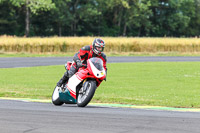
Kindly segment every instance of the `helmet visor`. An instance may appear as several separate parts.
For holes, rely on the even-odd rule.
[[[104,51],[103,50],[103,47],[97,47],[96,45],[96,50],[100,52]]]

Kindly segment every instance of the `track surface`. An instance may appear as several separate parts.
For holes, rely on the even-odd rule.
[[[55,65],[63,65],[68,61],[72,61],[72,57],[10,57],[4,58],[0,57],[0,68],[5,68],[22,67],[40,66]],[[168,61],[172,62],[187,61],[200,61],[200,57],[109,57],[107,58],[108,62],[109,63],[126,62],[147,62]]]
[[[148,110],[142,109],[120,108],[113,108],[97,106],[92,106],[90,105],[85,108],[79,108],[74,105],[64,105],[59,107],[55,106],[50,103],[37,103],[20,101],[8,100],[0,100],[0,132],[3,133],[54,133],[52,132],[59,133],[69,132],[78,133],[199,133],[200,129],[200,112],[180,112],[166,111]],[[68,59],[69,61],[73,58],[59,57],[49,58],[0,58],[0,68],[25,67],[31,66],[52,65],[63,65]],[[157,61],[200,61],[200,57],[108,57],[108,63],[117,62],[134,62]]]
[[[7,100],[0,100],[0,132],[3,133],[65,133],[71,133],[69,132],[78,133],[199,133],[200,127],[200,113],[180,112],[175,112],[146,110],[125,108],[113,108],[93,106],[88,106],[85,108],[79,108],[74,105],[64,105],[59,107],[53,105],[49,103],[37,103],[17,101]]]

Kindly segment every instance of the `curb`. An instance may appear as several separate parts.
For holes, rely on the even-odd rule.
[[[191,112],[200,112],[200,109],[198,108],[178,108],[172,107],[156,106],[144,106],[134,105],[118,104],[102,103],[90,103],[90,105],[100,106],[111,107],[115,107],[130,108],[141,109],[156,110],[171,111]]]
[[[123,104],[119,104],[103,103],[89,103],[89,105],[99,106],[108,107],[113,107],[128,108],[142,109],[155,110],[171,111],[189,112],[200,112],[200,108],[179,108],[171,107],[155,106],[145,106],[133,105]],[[0,99],[9,100],[15,100],[29,102],[36,102],[47,103],[51,103],[51,100],[49,99],[43,99],[45,100],[37,99],[21,98],[14,98],[4,97],[0,97]]]

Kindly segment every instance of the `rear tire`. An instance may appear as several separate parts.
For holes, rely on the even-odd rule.
[[[84,84],[83,88],[81,88],[79,92],[83,89],[84,90],[86,90],[82,92],[84,93],[79,93],[78,95],[77,102],[77,106],[80,107],[84,107],[90,102],[94,95],[95,91],[97,87],[96,85],[96,81],[92,80],[88,80],[90,81],[86,81],[85,86]]]
[[[61,105],[65,103],[61,101],[60,102],[59,95],[59,89],[58,91],[59,87],[57,86],[56,86],[53,92],[52,97],[52,103],[57,106],[61,106]]]

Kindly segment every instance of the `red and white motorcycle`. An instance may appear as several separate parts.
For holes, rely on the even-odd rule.
[[[85,68],[80,68],[77,73],[76,73],[70,78],[69,78],[68,82],[61,87],[58,87],[56,86],[53,92],[52,97],[52,103],[55,105],[59,106],[65,103],[68,104],[77,104],[78,107],[85,107],[91,100],[92,99],[96,89],[106,77],[106,72],[103,66],[103,62],[102,59],[95,57],[94,57],[87,60],[87,67]],[[66,69],[69,70],[72,64],[72,62],[67,62],[67,64]]]

